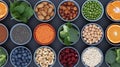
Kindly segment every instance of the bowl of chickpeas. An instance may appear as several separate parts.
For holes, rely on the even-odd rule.
[[[85,44],[90,45],[97,45],[103,40],[104,36],[104,32],[101,26],[95,23],[90,23],[86,25],[82,28],[81,33],[81,38]]]
[[[35,64],[39,67],[51,67],[55,64],[56,60],[56,54],[54,50],[50,47],[46,46],[41,46],[43,47],[39,47],[38,50],[37,48],[34,54],[34,60]]]

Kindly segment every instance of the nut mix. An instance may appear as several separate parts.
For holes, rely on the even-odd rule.
[[[102,38],[103,36],[103,32],[101,28],[101,27],[96,24],[89,24],[85,26],[82,31],[82,35],[83,39],[86,43],[90,45],[98,43]]]
[[[51,49],[47,47],[40,47],[42,48],[38,48],[35,53],[35,61],[39,66],[44,67],[48,67],[53,65],[55,61],[55,54],[52,49]]]
[[[78,10],[79,11],[77,6],[74,2],[68,1],[63,3],[62,3],[59,8],[59,13],[61,17],[65,20],[72,20],[76,18],[78,14]]]
[[[55,7],[52,3],[45,1],[44,2],[40,2],[35,8],[35,12],[39,20],[50,20],[55,14]]]

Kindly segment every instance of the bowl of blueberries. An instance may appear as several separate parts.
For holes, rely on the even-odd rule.
[[[31,52],[28,48],[21,46],[17,46],[19,47],[14,48],[11,53],[10,56],[10,61],[14,67],[28,67],[30,64],[32,60],[32,56]]]

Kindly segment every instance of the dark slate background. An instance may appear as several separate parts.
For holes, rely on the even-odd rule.
[[[10,30],[15,24],[20,23],[14,20],[11,20],[11,17],[10,12],[7,17],[7,18],[0,22],[6,25],[9,30],[10,33]],[[56,33],[60,25],[64,24],[65,22],[63,21],[59,18],[57,12],[56,15],[54,19],[51,21],[47,23],[49,23],[56,29]],[[107,17],[105,13],[104,12],[103,18],[96,22],[96,23],[100,24],[103,28],[105,32],[107,26],[112,23],[115,23],[111,21],[107,18]],[[82,16],[81,12],[77,20],[73,21],[72,23],[76,24],[79,28],[81,30],[83,26],[91,22],[86,21]],[[71,47],[75,47],[79,52],[81,56],[82,51],[86,48],[90,46],[88,46],[83,42],[81,38],[80,38],[78,42],[74,45]],[[58,56],[58,52],[59,52],[61,48],[66,47],[64,46],[60,43],[60,42],[57,37],[56,37],[55,41],[49,46],[52,47],[55,51],[57,55]],[[98,46],[95,46],[99,48],[103,51],[103,52],[105,56],[106,51],[111,47],[113,47],[106,41],[105,36],[103,40]],[[10,40],[10,36],[7,41],[7,42],[0,46],[3,46],[8,52],[10,56],[10,54],[11,50],[16,47],[18,46],[11,42],[13,41]],[[43,22],[38,21],[35,17],[36,16],[32,16],[32,17],[27,24],[31,29],[33,31],[36,26],[37,25]],[[31,50],[32,54],[33,54],[35,50],[39,47],[41,46],[35,42],[33,38],[32,39],[28,44],[24,45]],[[50,0],[55,4],[56,8],[57,8],[60,2],[64,0]],[[103,4],[104,8],[105,8],[107,4],[110,1],[108,0],[98,0]],[[40,0],[26,0],[29,1],[31,4],[33,8],[34,6],[34,5]],[[86,0],[75,0],[78,4],[79,2],[80,10],[82,5]],[[58,58],[57,60],[54,66],[52,67],[61,67],[58,62]],[[10,60],[9,60],[5,67],[13,67],[10,62]],[[84,66],[81,61],[80,59],[79,65],[78,63],[77,67],[84,67]],[[33,60],[32,63],[28,66],[31,67],[37,67],[34,62]],[[101,67],[107,67],[106,63],[104,61],[103,64],[102,63]],[[9,0],[5,0],[3,1],[7,2],[7,3],[9,7]],[[57,57],[55,57],[57,58],[59,57]]]

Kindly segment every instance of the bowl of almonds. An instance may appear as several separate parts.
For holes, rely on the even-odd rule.
[[[34,7],[34,14],[35,16],[39,21],[46,22],[50,21],[55,17],[56,11],[55,5],[50,1],[49,0],[45,0],[43,1],[38,1]]]
[[[84,42],[88,45],[97,45],[102,41],[104,36],[104,32],[101,26],[95,23],[90,23],[86,25],[82,28],[81,33],[81,37],[83,41]]]
[[[73,0],[65,0],[61,2],[58,7],[58,11],[57,9],[59,17],[64,21],[73,21],[77,19],[80,13],[80,8],[78,4],[78,3]]]

